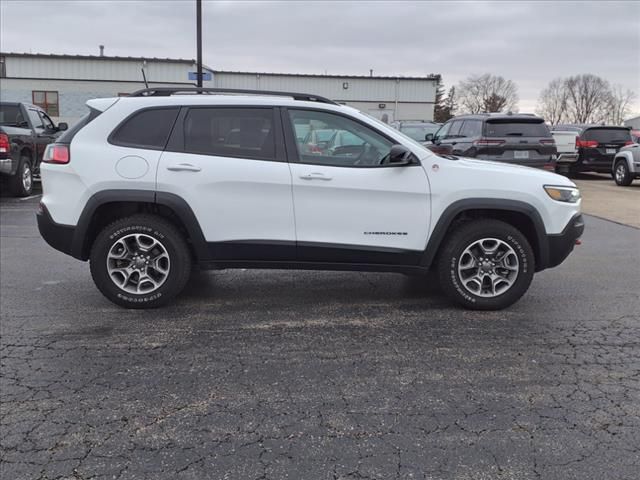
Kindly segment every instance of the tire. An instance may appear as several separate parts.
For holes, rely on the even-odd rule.
[[[29,156],[22,156],[19,161],[16,173],[9,180],[9,186],[13,195],[20,197],[25,197],[31,195],[33,191],[33,174],[31,160]]]
[[[520,299],[530,286],[535,269],[535,259],[533,251],[525,236],[514,227],[502,221],[491,219],[480,219],[463,224],[448,235],[443,242],[444,246],[439,255],[437,265],[439,279],[442,289],[452,300],[469,309],[478,310],[498,310],[508,307]],[[482,283],[473,280],[474,276],[482,279]],[[485,259],[479,266],[480,258]],[[496,252],[490,252],[496,246]],[[482,247],[488,250],[483,253]]]
[[[612,174],[613,178],[615,182],[618,186],[628,186],[633,182],[633,177],[629,171],[628,166],[625,160],[618,160],[615,165]]]
[[[95,239],[90,254],[90,269],[95,284],[102,294],[114,303],[126,308],[139,309],[159,307],[166,304],[182,291],[190,275],[192,259],[184,237],[173,224],[160,217],[152,215],[140,214],[118,220],[104,228]]]

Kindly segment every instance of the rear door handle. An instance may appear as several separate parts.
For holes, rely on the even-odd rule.
[[[320,173],[310,173],[308,174],[304,174],[299,177],[300,178],[304,180],[320,180],[329,181],[333,178]]]
[[[167,170],[172,171],[186,171],[197,172],[201,171],[201,168],[195,165],[187,163],[181,163],[179,164],[175,164],[167,166]]]

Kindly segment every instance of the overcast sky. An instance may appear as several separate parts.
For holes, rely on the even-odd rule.
[[[214,69],[295,73],[368,74],[371,67],[377,75],[409,75],[441,74],[447,88],[470,74],[493,73],[515,81],[519,89],[520,111],[533,111],[540,91],[553,77],[592,73],[633,90],[640,96],[640,1],[583,1],[579,2],[541,1],[464,2],[334,1],[277,2],[205,1],[203,9],[204,63]],[[105,44],[105,55],[195,58],[195,0],[101,1],[69,1],[1,0],[0,5],[0,45],[3,52],[98,54],[98,45]],[[635,112],[640,113],[639,98],[634,105]]]

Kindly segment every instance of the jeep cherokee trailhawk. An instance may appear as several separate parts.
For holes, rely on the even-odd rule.
[[[127,97],[90,100],[88,115],[45,150],[42,172],[44,194],[37,215],[40,232],[49,245],[80,260],[89,260],[93,279],[103,295],[121,306],[135,308],[155,307],[167,303],[184,288],[194,263],[203,268],[284,268],[419,273],[436,266],[442,289],[457,302],[472,309],[500,309],[512,304],[526,292],[535,272],[560,264],[571,252],[583,230],[579,191],[570,180],[552,173],[519,166],[435,154],[389,126],[354,109],[315,95],[280,92],[158,88],[141,90]],[[341,141],[328,149],[314,141],[313,131],[330,131]]]

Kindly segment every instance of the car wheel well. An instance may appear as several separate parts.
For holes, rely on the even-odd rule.
[[[33,161],[33,156],[31,150],[28,148],[24,148],[20,151],[20,155],[21,157],[26,156],[30,158],[30,161]]]
[[[540,262],[541,252],[535,225],[532,219],[526,214],[518,211],[497,209],[472,209],[463,211],[457,214],[449,225],[445,238],[462,224],[479,219],[488,218],[502,221],[511,225],[522,233],[526,238],[530,244],[533,250],[536,262]]]
[[[99,232],[108,225],[119,219],[142,213],[156,215],[169,221],[177,228],[187,241],[192,259],[196,259],[189,232],[180,217],[170,208],[166,206],[148,202],[125,202],[110,202],[99,205],[96,209],[92,216],[86,232],[85,240],[82,251],[82,257],[87,258],[94,242]]]

